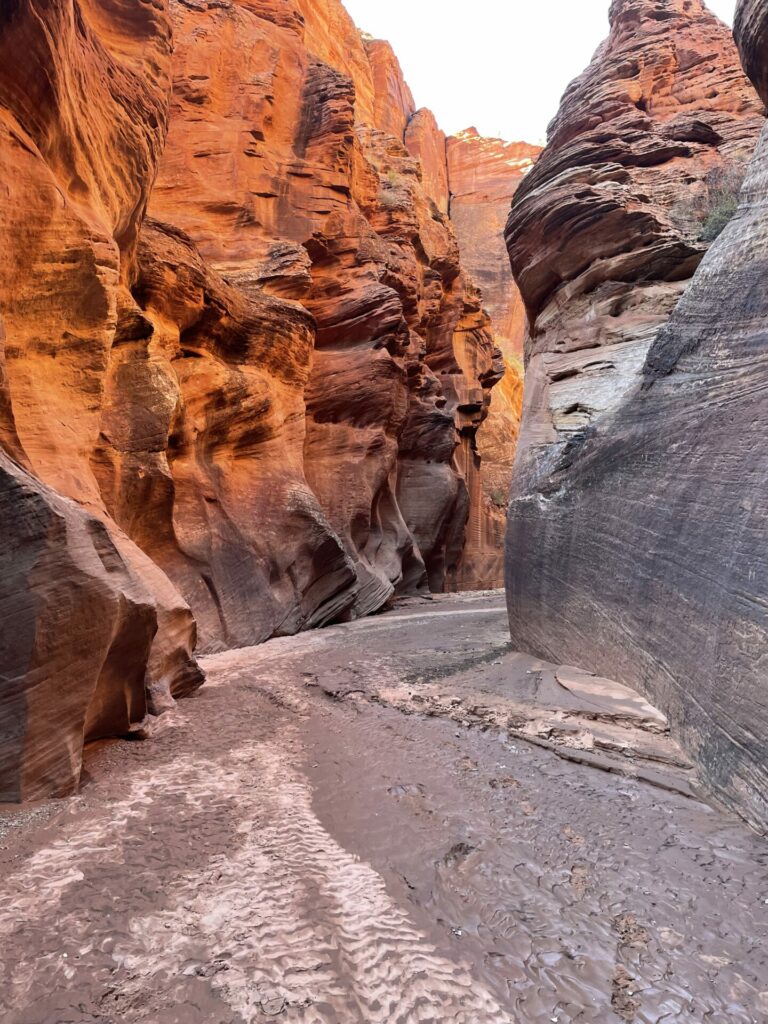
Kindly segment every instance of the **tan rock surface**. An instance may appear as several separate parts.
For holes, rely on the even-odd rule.
[[[532,336],[526,365],[527,392],[523,438],[525,466],[549,458],[572,437],[615,407],[637,382],[647,352],[706,250],[711,183],[743,173],[762,123],[761,106],[741,68],[730,31],[697,0],[613,0],[610,32],[588,69],[570,85],[550,129],[548,146],[518,191],[506,234],[510,259],[529,314]]]

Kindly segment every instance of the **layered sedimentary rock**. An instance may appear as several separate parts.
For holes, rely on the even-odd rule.
[[[482,291],[484,305],[492,319],[496,339],[506,358],[522,358],[526,325],[524,306],[512,274],[504,241],[504,233],[513,196],[541,153],[541,147],[522,142],[508,142],[501,139],[482,137],[473,127],[447,139],[447,158],[451,197],[451,219],[460,242],[463,262]]]
[[[492,338],[480,321],[467,333],[465,320],[479,317],[479,300],[462,279],[458,249],[448,218],[430,192],[436,172],[426,175],[427,158],[439,152],[444,137],[426,114],[413,155],[403,145],[414,105],[390,47],[361,39],[339,4],[304,5],[304,23],[283,22],[263,7],[173,5],[176,39],[174,97],[169,138],[150,209],[159,220],[178,225],[193,238],[204,258],[235,288],[252,292],[261,290],[303,303],[317,323],[311,374],[304,390],[307,407],[303,462],[307,480],[355,572],[346,592],[347,614],[358,615],[378,608],[396,591],[450,584],[461,561],[472,480],[462,473],[455,446],[473,448],[475,432],[486,415],[490,388],[499,376]]]
[[[517,195],[506,238],[532,326],[522,438],[510,509],[508,595],[513,642],[525,649],[599,671],[646,691],[663,708],[711,787],[757,827],[768,825],[766,682],[768,678],[766,463],[765,273],[766,143],[762,141],[747,174],[739,211],[705,255],[710,210],[695,203],[724,164],[744,160],[762,123],[762,106],[744,78],[728,31],[696,0],[617,0],[611,8],[611,35],[586,73],[570,87],[552,130],[549,146]],[[768,54],[760,42],[766,5],[743,5],[737,22],[751,75],[760,86]]]
[[[531,460],[539,460],[616,405],[635,383],[655,334],[667,319],[707,248],[708,206],[720,177],[729,181],[745,167],[761,124],[760,104],[742,70],[729,30],[697,0],[615,0],[611,8],[611,33],[584,74],[569,87],[550,130],[547,148],[518,190],[507,231],[510,258],[529,316],[532,337],[527,362],[526,428],[523,443]]]
[[[44,5],[18,0],[0,12],[0,166],[5,199],[0,209],[0,494],[8,525],[2,549],[0,684],[3,738],[0,801],[65,792],[77,783],[84,740],[139,730],[147,712],[158,712],[203,682],[192,651],[240,646],[379,609],[398,593],[422,593],[460,584],[481,486],[476,438],[502,367],[478,294],[462,271],[438,158],[445,139],[426,111],[418,116],[391,47],[362,38],[338,0],[156,0],[52,0]]]
[[[196,628],[186,603],[164,575],[108,518],[92,461],[99,444],[104,408],[104,385],[115,353],[135,265],[138,232],[164,139],[170,76],[171,28],[164,8],[117,1],[107,4],[53,0],[41,11],[29,3],[5,5],[0,16],[0,177],[2,181],[0,287],[0,445],[3,455],[0,489],[3,512],[0,665],[0,801],[67,792],[78,781],[83,740],[127,732],[140,725],[146,712],[199,685],[203,678],[192,657]]]
[[[480,136],[476,129],[471,128],[447,139],[446,152],[450,190],[450,214],[461,248],[463,263],[481,289],[484,306],[490,315],[494,338],[502,353],[505,365],[504,377],[493,392],[488,419],[478,437],[478,446],[483,468],[483,497],[486,507],[486,566],[503,547],[506,524],[506,507],[522,412],[523,390],[523,354],[526,325],[525,308],[512,274],[504,241],[504,232],[513,195],[541,152],[541,147]],[[500,556],[496,556],[495,571],[486,570],[487,577],[501,580],[503,573]]]
[[[142,308],[132,309],[106,379],[102,432],[94,464],[106,505],[115,522],[164,570],[188,600],[197,621],[201,646],[209,650],[240,646],[329,621],[348,605],[356,573],[306,481],[303,468],[304,402],[315,332],[312,319],[302,306],[228,285],[200,256],[190,239],[178,229],[148,219],[142,227],[135,295]]]

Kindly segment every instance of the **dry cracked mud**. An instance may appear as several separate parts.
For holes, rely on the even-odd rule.
[[[510,651],[502,596],[494,593],[411,604],[386,615],[208,658],[209,685],[160,720],[149,742],[111,742],[89,752],[84,788],[75,799],[0,814],[0,1018],[4,1024],[238,1024],[274,1020],[307,1024],[501,1024],[764,1024],[768,1019],[768,843],[698,797],[692,769],[668,735],[663,718],[634,694],[570,668],[546,665]]]

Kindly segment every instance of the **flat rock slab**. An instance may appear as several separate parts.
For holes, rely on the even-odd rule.
[[[473,644],[472,634],[463,635],[459,625],[475,607],[477,623],[504,601],[501,592],[487,592],[467,598],[444,597],[436,601],[430,617],[424,620],[428,603],[411,602],[397,612],[403,626],[421,619],[437,642],[429,657],[402,655],[405,672],[362,674],[359,669],[339,666],[324,674],[319,684],[332,696],[342,699],[367,699],[409,712],[449,718],[457,723],[495,730],[553,749],[559,756],[613,772],[639,778],[652,784],[691,795],[698,791],[698,779],[689,758],[672,738],[666,716],[631,688],[572,666],[558,666],[511,650],[503,629],[493,636],[488,632],[486,643]],[[433,624],[451,620],[454,642],[448,647],[439,646]]]
[[[384,616],[205,659],[209,684],[159,721],[150,741],[101,744],[87,757],[88,782],[77,798],[0,814],[0,1016],[4,1024],[255,1024],[274,1019],[299,1024],[552,1024],[764,1024],[768,1010],[768,845],[736,821],[694,798],[582,762],[601,753],[524,737],[467,713],[462,722],[437,707],[394,706],[382,694],[441,685],[466,702],[472,675],[478,702],[504,701],[544,717],[541,693],[560,693],[557,715],[594,700],[601,682],[572,693],[548,667],[508,651],[503,600],[498,594],[409,606]],[[600,697],[621,704],[618,729],[626,732],[626,695]]]
[[[619,719],[626,718],[651,731],[668,731],[670,725],[665,715],[650,704],[635,691],[615,681],[599,677],[579,669],[565,666],[555,671],[555,675],[558,683],[581,699],[587,708],[593,708],[597,714]]]

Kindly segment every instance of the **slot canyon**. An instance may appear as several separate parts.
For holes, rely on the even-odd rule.
[[[768,97],[768,1],[585,0],[583,40],[546,12],[424,9],[436,31],[423,33],[421,9],[344,0],[0,0],[0,1018],[4,1024],[700,1024],[768,1024]],[[550,101],[501,86],[523,49],[565,92],[546,114],[546,139],[513,132],[524,110]],[[460,91],[478,103],[474,127],[442,121]],[[363,16],[405,34],[405,51],[364,31]],[[491,108],[509,113],[507,139],[487,130]],[[571,80],[559,56],[572,44],[581,73]],[[586,32],[592,7],[603,38]]]

